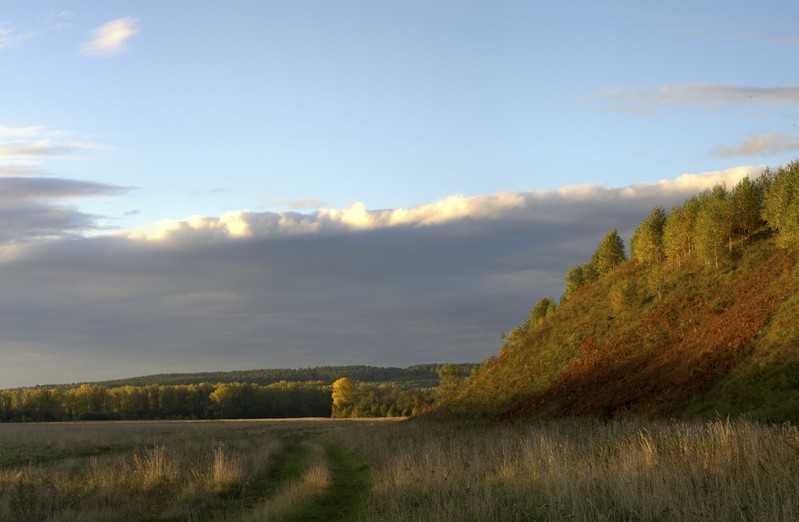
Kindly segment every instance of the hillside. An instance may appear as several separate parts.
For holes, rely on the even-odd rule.
[[[796,217],[799,201],[784,203],[781,227],[767,210],[784,170],[799,180],[799,166],[795,163],[775,174],[767,171],[758,182],[757,211],[748,231],[739,220],[741,207],[735,204],[738,187],[731,191],[717,187],[673,210],[668,219],[660,209],[658,255],[648,259],[642,240],[649,218],[635,231],[632,260],[622,259],[597,272],[605,241],[586,265],[572,268],[567,276],[567,294],[560,306],[543,314],[534,309],[528,322],[510,334],[497,360],[436,406],[434,417],[486,418],[506,420],[573,416],[708,417],[746,414],[757,419],[799,421],[799,243],[784,220],[787,213]],[[678,249],[669,250],[669,226],[689,207],[694,212],[690,227],[692,246],[677,256]],[[716,220],[705,231],[699,227],[712,209]],[[574,274],[590,271],[593,276],[573,281]],[[710,240],[702,236],[709,230],[715,234]],[[790,197],[799,198],[799,190]]]

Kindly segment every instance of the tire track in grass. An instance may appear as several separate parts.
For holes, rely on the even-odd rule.
[[[286,518],[287,522],[326,522],[355,520],[363,509],[370,489],[370,483],[367,466],[361,459],[346,450],[341,446],[330,441],[317,440],[324,450],[330,472],[330,484],[324,492],[313,499],[308,507]]]
[[[230,521],[245,522],[282,519],[269,513],[269,506],[285,489],[302,480],[302,474],[312,463],[312,452],[308,445],[296,438],[282,437],[283,446],[272,467],[259,474],[243,489],[237,488],[221,495],[225,502],[193,519],[212,522],[226,522]]]
[[[239,500],[237,508],[230,505],[204,518],[216,522],[222,521],[249,522],[276,521],[299,522],[328,522],[356,520],[364,508],[370,485],[367,467],[359,458],[333,442],[317,438],[294,437],[284,440],[284,451],[269,474],[262,477],[259,486],[250,489],[247,496]]]

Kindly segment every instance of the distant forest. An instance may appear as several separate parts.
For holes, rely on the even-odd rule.
[[[195,419],[322,417],[369,417],[406,416],[420,413],[429,409],[436,399],[452,390],[479,367],[472,364],[432,364],[415,366],[406,369],[353,366],[185,374],[156,375],[77,385],[60,385],[0,390],[0,422],[84,420]],[[334,407],[334,382],[348,382],[346,399]]]
[[[120,386],[177,385],[208,383],[231,383],[235,382],[257,384],[265,386],[283,381],[294,382],[320,381],[329,384],[344,376],[360,382],[392,383],[404,389],[413,389],[438,386],[438,371],[442,364],[413,365],[407,368],[391,367],[379,367],[362,365],[332,366],[292,369],[270,369],[218,372],[184,373],[161,374],[98,382],[94,383],[111,388]],[[463,364],[466,371],[471,367]],[[49,387],[65,387],[62,385]]]

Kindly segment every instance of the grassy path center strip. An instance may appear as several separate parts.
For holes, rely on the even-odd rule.
[[[331,475],[331,483],[324,493],[318,496],[306,509],[286,519],[291,522],[326,522],[355,520],[363,508],[370,488],[370,484],[367,467],[363,461],[337,444],[321,439],[319,443],[324,448]]]

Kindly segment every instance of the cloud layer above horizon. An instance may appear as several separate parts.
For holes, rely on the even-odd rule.
[[[459,195],[409,209],[369,210],[361,202],[344,209],[324,209],[311,213],[241,211],[162,222],[147,228],[84,237],[63,233],[46,240],[26,233],[29,213],[69,194],[77,198],[113,189],[48,178],[15,176],[0,178],[21,196],[18,207],[0,205],[10,227],[23,230],[18,237],[2,237],[0,321],[4,334],[0,383],[9,386],[92,380],[148,373],[343,364],[407,365],[434,361],[477,361],[498,350],[501,335],[519,323],[538,298],[562,293],[564,274],[570,265],[585,261],[608,228],[618,228],[625,239],[655,204],[669,207],[716,183],[734,184],[744,176],[759,174],[763,166],[750,166],[622,187],[576,186],[555,190],[467,197]],[[54,230],[68,231],[88,225],[68,214],[51,216]]]

